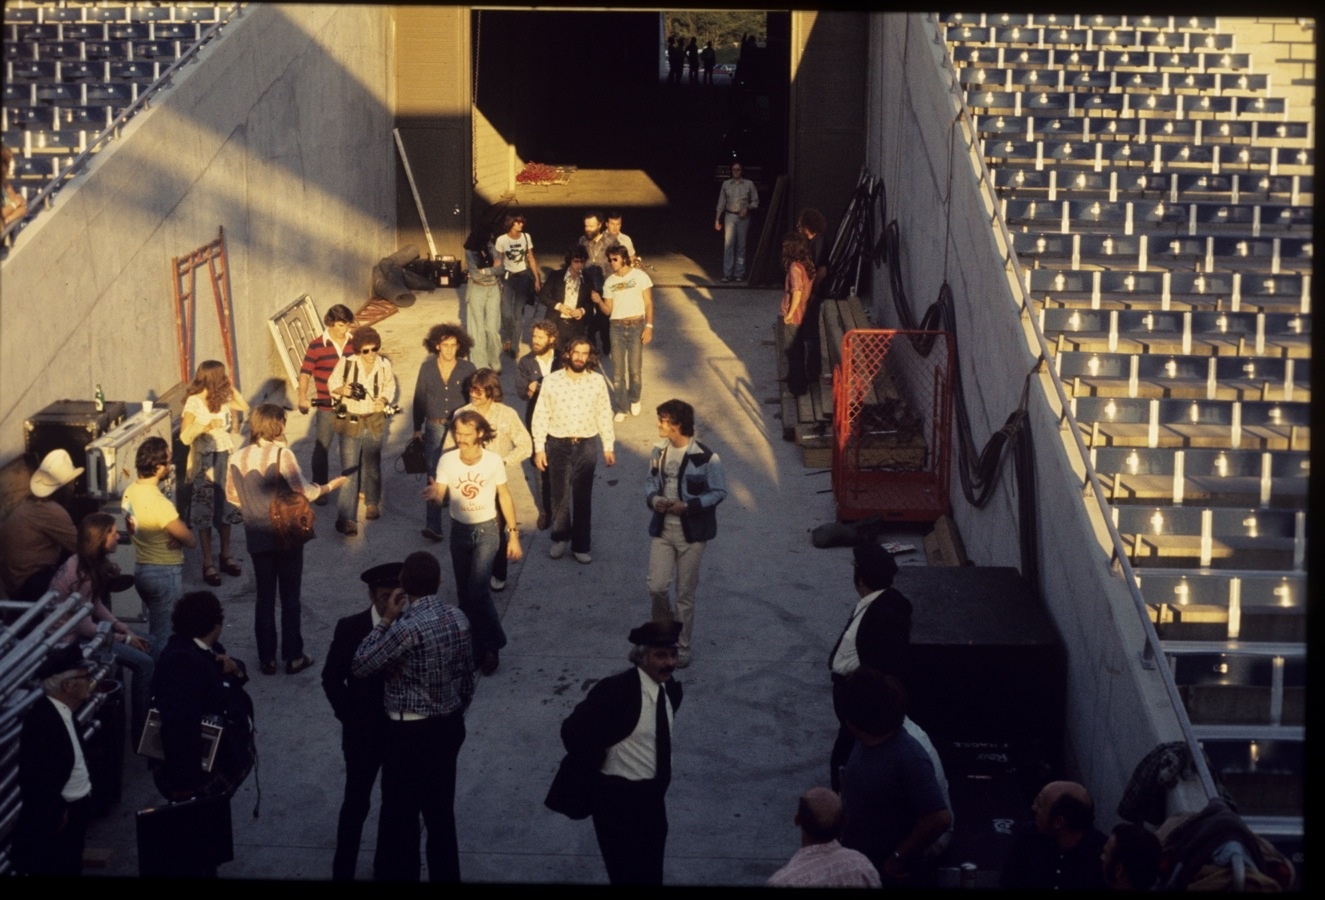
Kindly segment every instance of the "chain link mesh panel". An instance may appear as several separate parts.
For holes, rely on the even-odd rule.
[[[848,521],[879,513],[885,520],[932,522],[949,511],[952,356],[950,334],[940,331],[866,329],[849,331],[843,338],[842,362],[834,380],[834,435],[832,477],[838,520]]]

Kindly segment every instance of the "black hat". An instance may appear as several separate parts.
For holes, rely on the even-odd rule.
[[[898,567],[892,554],[874,541],[863,541],[854,545],[853,554],[857,577],[873,590],[881,590],[891,585],[898,571]]]
[[[653,647],[675,647],[682,628],[682,623],[669,619],[651,621],[637,627],[630,632],[628,639],[632,644]]]
[[[400,583],[400,574],[404,564],[400,562],[383,563],[361,572],[360,579],[372,589],[383,587],[397,587]]]
[[[36,672],[37,678],[42,680],[57,674],[73,670],[86,670],[92,668],[93,664],[84,657],[80,646],[76,642],[51,650]]]

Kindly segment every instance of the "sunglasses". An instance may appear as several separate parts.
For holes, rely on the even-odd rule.
[[[377,353],[379,348],[375,347],[363,347],[365,348],[360,348],[359,353],[362,355],[366,355],[370,354]]]

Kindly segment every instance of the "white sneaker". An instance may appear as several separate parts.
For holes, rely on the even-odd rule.
[[[630,407],[630,412],[632,416],[638,416],[641,411],[641,404],[637,402],[638,403],[632,403]]]
[[[506,585],[506,581],[493,576],[490,579],[490,589],[494,592],[499,592],[503,591]]]
[[[625,421],[627,415],[623,412],[617,412],[614,417],[614,421],[618,423]]]
[[[560,559],[566,551],[568,542],[564,541],[557,541],[552,543],[549,549],[549,557],[553,559]]]
[[[592,558],[590,554],[586,552],[586,553],[575,552],[573,555],[577,562],[584,564],[589,564],[592,562]]]

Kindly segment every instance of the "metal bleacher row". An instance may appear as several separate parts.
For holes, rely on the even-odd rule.
[[[1088,451],[1193,725],[1217,776],[1266,836],[1300,835],[1304,789],[1305,577],[1309,543],[1310,364],[1314,178],[1312,110],[1291,110],[1255,57],[1217,17],[951,13],[940,17],[974,132],[1022,271],[1031,314],[1046,337]]]
[[[161,5],[128,3],[27,3],[4,4],[4,35],[3,143],[16,152],[13,186],[29,200],[52,180],[142,95],[223,16],[230,6],[182,3]]]

